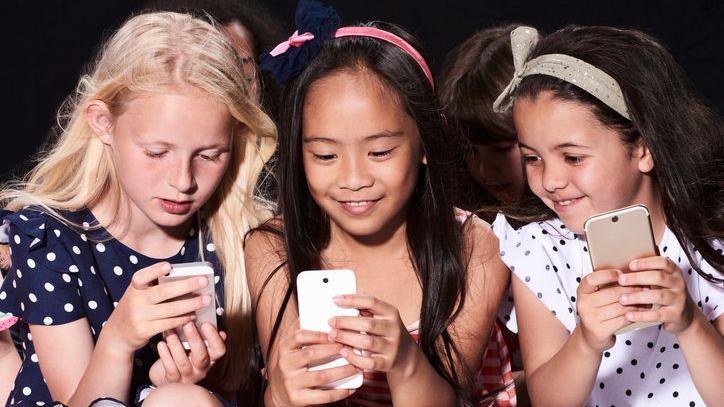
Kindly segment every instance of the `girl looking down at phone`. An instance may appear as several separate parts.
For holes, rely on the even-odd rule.
[[[296,33],[288,50],[285,43],[261,60],[263,68],[271,70],[280,82],[297,75],[286,85],[279,167],[281,215],[255,231],[247,241],[246,262],[268,382],[264,397],[267,406],[297,406],[340,402],[345,405],[445,406],[468,403],[483,392],[476,378],[492,331],[498,307],[509,277],[497,254],[497,241],[486,223],[458,212],[458,221],[451,202],[452,179],[448,179],[450,138],[442,132],[442,119],[429,70],[412,36],[399,27],[379,22],[340,28],[337,13],[317,2],[301,1],[297,13],[298,34],[308,40],[299,46]],[[329,320],[330,334],[299,329],[294,281],[301,271],[317,269],[352,269],[356,274],[358,294],[338,297],[337,305],[361,310],[360,317],[336,317]],[[364,385],[355,391],[343,389],[322,390],[320,386],[365,371]],[[319,371],[307,371],[309,364],[342,354],[350,365]],[[498,388],[506,388],[501,377]]]
[[[60,134],[27,177],[0,192],[0,201],[13,213],[3,217],[8,221],[13,266],[0,291],[0,311],[17,315],[26,356],[9,397],[9,405],[49,405],[53,399],[71,406],[87,406],[104,397],[131,406],[145,398],[144,405],[225,405],[249,375],[253,335],[241,236],[261,218],[251,196],[258,174],[275,147],[276,135],[273,124],[252,99],[235,48],[209,23],[181,13],[153,13],[132,17],[107,41],[90,72],[81,77],[76,93],[66,103],[68,119]],[[221,333],[208,324],[196,329],[193,312],[214,302],[207,296],[185,296],[207,284],[205,277],[157,285],[158,278],[172,271],[169,263],[191,262],[207,259],[215,265],[217,310],[227,333]],[[190,353],[185,352],[174,329],[183,329],[190,342]],[[162,331],[169,335],[161,342]]]
[[[501,256],[514,273],[512,283],[528,391],[535,406],[628,405],[720,405],[724,395],[721,379],[724,375],[722,253],[724,156],[721,118],[700,101],[676,61],[656,40],[641,32],[604,27],[567,27],[539,40],[536,30],[522,26],[511,33],[516,76],[494,105],[499,111],[508,108],[514,95],[513,115],[529,187],[540,198],[536,208],[524,208],[534,221],[515,232],[501,215],[493,225],[501,240]],[[632,260],[626,273],[612,268],[593,272],[582,227],[589,216],[640,203],[648,207],[659,256]],[[635,322],[657,322],[661,324],[614,336],[616,331]]]

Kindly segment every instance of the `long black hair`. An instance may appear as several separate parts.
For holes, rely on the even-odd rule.
[[[467,276],[467,249],[463,247],[462,226],[455,219],[451,195],[456,188],[448,175],[454,164],[448,149],[453,144],[443,130],[442,114],[432,86],[415,60],[396,46],[374,38],[351,36],[324,41],[320,52],[284,90],[278,169],[279,185],[279,209],[283,222],[283,231],[279,230],[278,221],[270,221],[257,230],[274,231],[284,239],[289,287],[273,327],[269,347],[271,349],[289,299],[296,294],[295,279],[301,271],[322,268],[321,252],[330,241],[330,219],[315,202],[309,191],[303,165],[302,146],[302,115],[307,93],[316,81],[338,72],[363,70],[376,76],[389,92],[393,92],[406,112],[417,124],[427,165],[419,165],[417,183],[408,202],[406,233],[409,255],[422,289],[419,345],[435,370],[453,386],[462,404],[467,398],[467,372],[458,372],[455,367],[462,365],[448,328],[465,303]],[[385,30],[399,36],[420,51],[419,42],[401,27],[383,22],[373,22],[365,25]]]
[[[600,122],[617,131],[625,144],[629,145],[642,139],[651,152],[655,164],[653,177],[659,188],[667,225],[681,243],[692,265],[702,277],[709,281],[721,284],[724,280],[702,271],[694,260],[694,252],[698,251],[704,260],[721,272],[724,268],[724,255],[712,245],[712,240],[724,238],[724,137],[721,117],[703,102],[674,58],[658,41],[642,32],[605,27],[588,27],[568,26],[541,39],[530,55],[530,59],[546,54],[566,54],[588,62],[612,76],[620,85],[631,119],[627,120],[608,106],[571,83],[550,76],[534,75],[523,78],[516,97],[535,97],[543,91],[552,91],[556,98],[574,101],[588,106]]]

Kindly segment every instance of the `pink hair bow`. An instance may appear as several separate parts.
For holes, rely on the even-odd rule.
[[[277,45],[270,53],[271,56],[275,57],[286,52],[291,46],[298,47],[307,41],[314,39],[314,35],[312,33],[308,32],[300,35],[296,30],[289,39]]]

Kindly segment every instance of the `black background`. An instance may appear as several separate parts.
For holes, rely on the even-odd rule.
[[[454,1],[404,0],[338,0],[333,2],[345,22],[384,20],[404,25],[418,35],[426,46],[433,72],[438,72],[448,51],[476,31],[496,24],[515,22],[532,24],[544,32],[550,32],[567,24],[606,25],[643,30],[660,39],[666,44],[686,71],[703,97],[721,113],[724,102],[723,70],[724,66],[724,2],[716,0],[666,1],[621,0],[599,1],[527,0],[458,0]],[[2,18],[0,34],[4,44],[0,72],[3,88],[4,107],[0,109],[4,125],[0,147],[0,180],[6,180],[12,175],[19,175],[29,169],[29,159],[42,145],[55,121],[55,113],[65,97],[74,89],[81,71],[94,55],[100,42],[141,6],[141,1],[99,0],[5,0],[0,7]],[[291,33],[295,0],[260,0],[275,13]]]

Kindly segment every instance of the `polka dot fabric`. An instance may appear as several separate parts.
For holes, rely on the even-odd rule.
[[[617,336],[616,344],[604,353],[588,406],[628,406],[632,405],[689,406],[705,406],[693,384],[676,336],[655,326]],[[568,331],[572,332],[579,320],[576,310],[576,290],[581,278],[592,272],[585,239],[570,232],[559,219],[529,224],[515,231],[503,216],[499,214],[494,223],[494,228],[500,239],[502,259],[511,269],[555,316]],[[681,246],[671,231],[666,229],[659,247],[661,254],[673,260],[682,271],[691,297],[711,322],[721,315],[724,296],[724,288],[712,284],[702,278],[692,268]],[[718,272],[699,257],[694,259],[705,272],[720,276]],[[509,322],[508,327],[515,332],[517,325]],[[716,242],[718,248],[722,247],[721,242]]]
[[[18,329],[26,355],[8,400],[8,406],[35,406],[37,402],[51,404],[51,397],[41,373],[31,334],[28,325],[60,325],[84,318],[88,320],[92,336],[96,342],[105,322],[129,285],[134,272],[159,262],[182,263],[200,260],[197,231],[192,230],[183,246],[177,254],[167,259],[153,259],[131,249],[109,236],[105,230],[90,228],[97,222],[88,210],[63,214],[86,230],[74,230],[48,214],[29,208],[3,218],[11,224],[8,231],[13,266],[0,288],[0,311],[21,318],[14,329]],[[149,384],[148,369],[158,357],[154,347],[160,339],[160,335],[136,352],[130,397],[136,393],[136,389]],[[223,304],[223,281],[213,247],[210,242],[205,257],[215,265],[217,304]],[[219,307],[217,314],[224,314]]]

